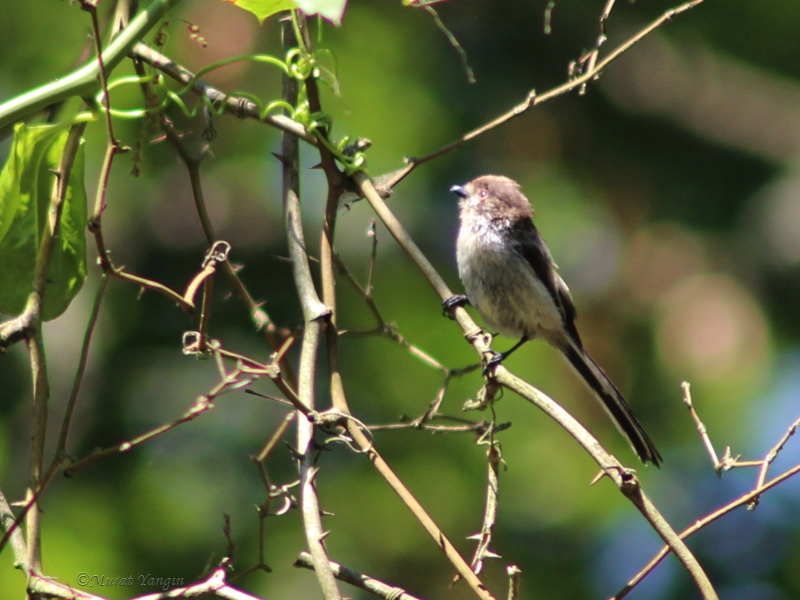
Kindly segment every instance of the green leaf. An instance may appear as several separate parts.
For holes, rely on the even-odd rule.
[[[296,3],[292,0],[231,0],[231,3],[246,11],[253,13],[262,24],[264,20],[277,13],[284,11],[298,8]]]
[[[279,12],[292,9],[299,9],[309,16],[318,14],[332,22],[336,25],[340,25],[348,0],[228,0],[237,6],[254,14],[261,22]]]
[[[0,176],[0,312],[17,315],[23,311],[32,287],[41,238],[46,225],[52,190],[55,180],[54,170],[58,168],[68,134],[66,128],[55,126],[26,127],[23,123],[15,126],[15,135],[8,160]],[[42,316],[44,320],[51,320],[62,314],[80,289],[86,277],[85,243],[86,213],[86,195],[84,185],[84,150],[81,142],[70,177],[47,279]]]
[[[334,24],[340,26],[348,0],[296,0],[297,6],[307,15],[313,15],[317,14],[329,20]]]

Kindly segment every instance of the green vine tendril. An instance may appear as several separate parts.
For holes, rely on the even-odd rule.
[[[105,105],[105,94],[101,91],[95,97],[95,107],[101,111],[108,110],[112,117],[122,119],[139,119],[151,114],[163,111],[173,103],[187,118],[196,118],[204,108],[214,117],[220,117],[225,111],[225,103],[212,101],[206,96],[201,96],[199,101],[191,109],[183,99],[201,77],[210,72],[233,63],[247,60],[271,65],[301,82],[298,106],[293,106],[282,100],[276,100],[265,104],[258,96],[244,92],[235,92],[229,96],[250,100],[258,109],[259,119],[264,120],[270,115],[283,110],[296,122],[301,125],[332,153],[348,176],[366,168],[366,154],[360,151],[348,151],[349,135],[338,141],[330,140],[328,132],[332,131],[333,121],[331,115],[325,112],[310,113],[304,82],[311,77],[320,80],[331,88],[335,95],[339,95],[338,79],[334,70],[318,65],[316,57],[304,48],[293,48],[288,52],[284,61],[267,54],[241,55],[219,61],[198,71],[190,81],[177,91],[170,89],[164,76],[158,73],[142,77],[136,76],[124,76],[108,81],[108,92],[132,84],[138,86],[147,83],[152,85],[158,100],[152,107],[125,109],[110,108]]]

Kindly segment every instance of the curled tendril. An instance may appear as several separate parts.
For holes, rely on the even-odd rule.
[[[351,138],[347,135],[337,142],[332,142],[325,134],[326,130],[329,131],[332,121],[330,115],[323,113],[315,113],[316,120],[312,121],[307,129],[316,136],[319,141],[334,155],[336,159],[342,166],[346,175],[350,176],[359,171],[365,170],[366,164],[366,154],[362,151],[352,151],[348,146]]]
[[[199,101],[192,109],[188,106],[182,97],[184,90],[174,91],[168,88],[163,77],[148,76],[144,77],[128,76],[116,79],[109,83],[109,90],[128,84],[153,83],[160,100],[156,105],[146,108],[126,109],[106,108],[104,101],[104,92],[99,92],[95,98],[96,105],[102,110],[107,110],[114,118],[129,119],[134,119],[165,110],[171,103],[177,106],[186,117],[191,119],[197,117],[201,110],[207,110],[212,117],[219,117],[226,111],[225,103],[215,103],[205,96],[201,96]],[[258,107],[259,119],[263,121],[271,114],[285,110],[294,118],[296,110],[292,105],[282,100],[276,100],[266,104],[258,97],[252,94],[242,92],[234,94],[234,97],[248,100]]]
[[[356,172],[364,169],[366,165],[366,155],[363,151],[350,152],[346,151],[350,140],[350,136],[346,136],[337,142],[331,141],[328,136],[328,132],[332,129],[333,123],[332,115],[325,112],[318,112],[310,113],[308,103],[304,101],[298,105],[294,118],[305,127],[309,133],[315,135],[319,142],[325,146],[342,166],[346,175],[350,176]]]
[[[290,104],[283,100],[275,100],[266,104],[258,97],[252,94],[244,93],[236,93],[235,97],[249,100],[257,106],[258,110],[259,119],[263,121],[271,114],[279,112],[283,110],[287,111],[293,120],[298,120],[294,117],[296,109]]]
[[[203,110],[213,117],[220,117],[226,110],[226,102],[214,102],[205,95],[190,109],[183,97],[192,90],[202,76],[214,70],[233,63],[246,60],[277,66],[283,73],[302,81],[312,77],[326,81],[338,95],[338,85],[335,73],[326,68],[320,68],[313,54],[302,48],[293,48],[286,53],[285,61],[266,54],[236,56],[215,63],[200,70],[178,92],[169,88],[164,77],[158,74],[145,76],[127,76],[114,79],[108,83],[108,91],[132,84],[139,86],[148,83],[152,85],[158,100],[154,105],[146,108],[120,109],[107,107],[105,103],[105,93],[101,91],[95,96],[95,105],[102,111],[108,111],[114,118],[135,119],[162,111],[173,103],[188,118],[195,118]],[[336,143],[328,137],[334,123],[331,115],[325,112],[310,112],[305,86],[301,86],[299,102],[296,108],[283,100],[276,100],[265,104],[258,96],[242,92],[233,93],[231,97],[249,100],[257,107],[260,120],[265,120],[269,115],[284,110],[330,151],[341,165],[348,176],[366,168],[366,154],[362,151],[347,150],[350,139],[347,135]]]
[[[299,80],[304,80],[312,76],[318,79],[319,73],[317,67],[316,60],[313,55],[302,49],[298,48],[293,48],[287,52],[286,58],[287,72],[289,75]]]
[[[239,55],[222,60],[203,68],[196,73],[191,81],[186,86],[183,92],[187,91],[193,87],[197,80],[206,74],[212,71],[236,62],[246,61],[247,60],[255,62],[269,64],[278,68],[284,73],[289,74],[289,60],[288,56],[291,52],[290,50],[285,61],[268,54],[253,54]]]
[[[95,106],[104,111],[108,111],[112,116],[117,118],[134,119],[143,117],[150,113],[161,109],[161,106],[148,109],[118,109],[107,107],[105,103],[105,91],[102,90],[96,94],[94,100]],[[107,86],[109,92],[124,85],[131,84],[140,85],[144,83],[153,82],[157,79],[153,76],[147,76],[143,77],[135,76],[127,76],[118,78],[109,81]]]
[[[134,84],[152,83],[161,99],[157,105],[145,108],[127,109],[109,108],[105,106],[105,93],[100,91],[95,98],[96,106],[108,111],[113,117],[127,119],[136,119],[165,109],[172,101],[188,118],[195,118],[201,109],[206,108],[214,118],[221,116],[225,110],[224,104],[215,105],[205,95],[193,109],[189,109],[182,97],[192,90],[201,77],[210,72],[233,63],[247,60],[271,65],[278,68],[285,74],[290,74],[289,62],[294,53],[290,51],[285,62],[269,54],[241,55],[228,58],[203,68],[194,75],[192,79],[176,92],[168,88],[162,76],[152,75],[143,77],[133,76],[120,77],[109,82],[108,89],[110,91],[123,85]],[[281,108],[288,108],[291,114],[295,110],[285,102],[277,101],[264,105],[262,101],[256,97],[248,94],[239,93],[233,95],[251,100],[259,108],[259,118],[262,120],[271,113]]]
[[[331,115],[325,112],[308,113],[308,122],[306,123],[306,127],[310,133],[318,134],[320,129],[331,129],[333,122]]]

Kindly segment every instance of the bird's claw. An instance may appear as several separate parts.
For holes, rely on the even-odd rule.
[[[443,306],[442,315],[447,317],[453,320],[452,310],[457,307],[463,307],[470,304],[469,298],[466,295],[458,294],[445,299],[442,304]]]
[[[483,355],[484,366],[483,369],[483,375],[487,376],[492,373],[495,367],[503,362],[507,355],[506,353],[502,353],[491,350],[486,350]]]

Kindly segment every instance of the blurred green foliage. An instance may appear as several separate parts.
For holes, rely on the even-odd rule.
[[[752,488],[755,473],[737,470],[717,479],[681,401],[680,381],[691,380],[695,403],[716,445],[752,459],[765,455],[799,413],[800,203],[796,161],[800,147],[800,67],[796,61],[800,12],[796,2],[753,2],[702,3],[632,49],[581,95],[563,96],[416,170],[393,194],[390,205],[455,291],[461,291],[455,270],[456,203],[446,190],[485,172],[502,173],[520,181],[537,212],[536,221],[574,294],[585,344],[623,390],[666,458],[662,470],[638,468],[644,487],[677,530]],[[368,137],[370,175],[399,168],[405,156],[422,156],[514,106],[534,87],[541,93],[567,79],[567,65],[595,43],[603,2],[556,2],[549,36],[543,32],[546,2],[455,0],[433,6],[463,46],[478,82],[470,86],[457,54],[424,10],[368,0],[349,4],[341,29],[323,23],[317,44],[331,50],[342,96],[325,89],[324,107],[334,118],[333,136]],[[220,397],[212,411],[124,455],[108,458],[52,483],[42,499],[44,571],[73,586],[80,573],[110,577],[151,575],[195,581],[226,554],[222,514],[231,515],[235,576],[258,561],[258,520],[254,507],[265,500],[259,472],[251,462],[285,413],[280,405],[239,392]],[[504,557],[487,565],[486,582],[503,597],[508,562],[523,568],[523,598],[594,598],[612,595],[661,547],[658,540],[635,510],[606,481],[587,486],[597,469],[573,441],[529,405],[508,392],[496,406],[497,420],[513,424],[500,435],[506,467],[500,477],[500,514],[492,548]],[[214,364],[181,355],[180,336],[195,324],[165,298],[113,280],[103,307],[69,440],[69,450],[77,458],[177,418],[218,380]],[[209,212],[219,237],[230,242],[247,286],[279,327],[296,330],[301,324],[282,227],[277,131],[228,116],[215,120],[217,136],[201,169]],[[169,146],[139,122],[116,122],[117,136],[134,149],[114,163],[103,226],[115,262],[181,291],[198,270],[206,247],[184,169]],[[332,559],[425,597],[469,598],[463,583],[448,589],[452,573],[443,557],[362,455],[334,443],[322,456],[318,485]],[[799,597],[800,505],[796,481],[766,494],[756,512],[736,512],[712,525],[689,542],[724,597],[780,600]],[[376,432],[375,445],[466,556],[481,522],[485,490],[485,449],[469,434],[437,434],[407,429]],[[442,375],[384,337],[354,333],[375,327],[363,298],[339,281],[342,370],[351,407],[365,423],[388,423],[423,414],[442,386]],[[6,5],[0,28],[0,98],[9,98],[68,72],[89,57],[88,17],[76,4],[39,1]],[[373,296],[387,323],[446,367],[459,368],[477,361],[455,324],[441,317],[440,300],[379,224]],[[236,53],[279,53],[278,27],[216,0],[185,1],[169,20],[165,53],[193,71]],[[29,368],[24,347],[0,357],[0,488],[12,501],[24,497],[30,418]],[[535,341],[510,358],[507,366],[560,401],[626,463],[635,464],[630,451],[554,350]],[[252,574],[235,584],[272,600],[320,597],[313,574],[290,566],[305,545],[299,513],[265,520],[265,560],[274,572]],[[49,431],[59,429],[99,274],[92,268],[86,286],[63,316],[44,327],[52,389]],[[271,352],[221,278],[210,332],[228,348],[267,361]],[[370,207],[361,201],[339,215],[336,248],[363,286],[370,260]],[[208,74],[207,81],[225,90],[251,92],[268,101],[281,95],[277,70],[245,61]],[[303,148],[302,198],[310,251],[316,254],[326,189],[312,148]],[[697,596],[685,572],[670,557],[629,597],[667,600]],[[608,23],[608,50],[674,5],[662,1],[617,4]],[[87,189],[93,195],[106,137],[99,121],[86,130]],[[449,382],[441,409],[453,416],[481,384],[475,372]],[[25,585],[8,548],[0,559],[0,597],[20,597]],[[290,452],[281,445],[266,462],[272,480],[283,485],[297,478]],[[169,114],[192,147],[202,147],[204,123]],[[84,589],[114,599],[158,590],[138,585]],[[797,462],[797,444],[792,439],[773,467],[775,473]],[[182,18],[199,27],[208,47],[196,43]],[[118,93],[121,105],[137,105],[134,88]],[[327,406],[327,385],[320,382],[319,404]],[[255,389],[277,393],[265,379]]]
[[[16,127],[10,157],[0,175],[0,252],[6,265],[0,278],[0,310],[11,315],[24,311],[36,273],[37,257],[51,217],[50,206],[54,186],[53,173],[61,170],[61,161],[68,135],[67,129],[55,126],[43,126],[28,128],[21,124]],[[64,312],[80,289],[86,276],[85,239],[86,217],[86,197],[83,185],[84,169],[84,153],[78,149],[73,167],[64,175],[67,186],[60,212],[60,231],[53,249],[53,256],[48,273],[42,318],[48,320],[56,318]]]

